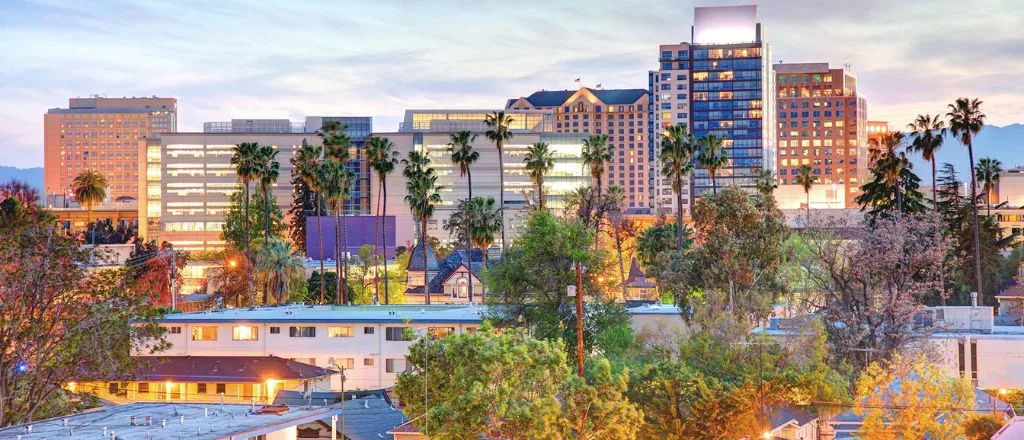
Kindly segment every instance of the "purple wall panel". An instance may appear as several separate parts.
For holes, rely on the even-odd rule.
[[[347,233],[347,252],[352,256],[356,255],[360,247],[365,244],[373,245],[375,241],[374,232],[378,232],[375,240],[379,242],[380,231],[376,222],[377,216],[349,216],[345,218]],[[330,259],[335,259],[336,235],[336,218],[332,216],[321,216],[323,237],[323,257]],[[320,252],[320,244],[317,225],[317,217],[307,217],[306,235],[307,243],[306,256],[315,260],[321,259]],[[385,250],[386,258],[393,258],[395,254],[395,216],[386,216],[385,238],[387,242]]]

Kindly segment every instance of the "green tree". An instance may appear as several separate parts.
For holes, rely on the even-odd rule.
[[[762,169],[755,178],[755,187],[758,193],[765,196],[771,196],[778,187],[777,179],[772,170],[766,169]]]
[[[665,252],[678,250],[678,237],[683,236],[682,254],[692,247],[693,241],[693,230],[684,223],[682,233],[678,231],[678,223],[669,223],[661,221],[641,232],[637,240],[637,257],[639,262],[647,272],[657,273],[658,256]]]
[[[292,241],[302,249],[308,251],[306,247],[306,215],[311,212],[316,218],[318,243],[319,247],[320,272],[324,271],[322,220],[324,214],[322,197],[319,193],[319,169],[324,159],[322,146],[311,145],[304,139],[294,158],[290,159],[293,169],[292,173],[293,197],[293,205],[290,211],[292,220],[291,235]],[[325,292],[325,283],[319,283],[320,304],[324,302]],[[370,149],[368,145],[368,157]]]
[[[466,212],[469,240],[473,245],[482,251],[482,263],[486,269],[488,258],[488,250],[495,241],[496,235],[501,230],[501,210],[496,205],[495,200],[491,197],[484,198],[476,197],[469,201],[466,207]],[[472,302],[472,292],[469,298]]]
[[[716,179],[716,172],[720,169],[728,165],[729,159],[727,152],[724,148],[724,138],[712,134],[708,134],[697,139],[698,150],[697,157],[697,161],[700,165],[708,170],[711,179],[713,194],[717,194]]]
[[[250,212],[250,184],[260,178],[260,160],[259,155],[260,147],[259,143],[247,142],[238,144],[233,147],[233,153],[230,162],[234,168],[240,182],[244,188],[244,212],[243,216],[245,229],[244,237],[251,237]],[[251,287],[252,273],[250,265],[246,278],[251,282],[246,286],[250,304],[255,302]],[[251,247],[251,238],[247,238],[244,242],[247,261],[252,261]]]
[[[612,161],[612,148],[608,143],[608,135],[591,135],[584,140],[581,155],[584,167],[588,169],[591,178],[595,181],[596,193],[598,200],[602,198],[603,178],[607,164]]]
[[[498,155],[499,167],[499,206],[502,210],[501,248],[502,260],[504,257],[504,253],[507,248],[506,234],[504,224],[504,194],[505,190],[504,183],[504,143],[512,138],[513,134],[510,127],[513,121],[512,115],[508,115],[503,111],[496,111],[491,114],[485,116],[484,124],[489,128],[485,133],[486,137],[495,144]]]
[[[803,190],[805,191],[807,215],[807,225],[810,225],[810,213],[809,192],[818,179],[811,166],[807,164],[802,164],[797,170],[797,175],[795,178],[795,183],[802,186]]]
[[[272,238],[267,242],[258,242],[258,248],[256,266],[268,287],[275,303],[280,304],[288,302],[288,298],[294,284],[301,282],[304,275],[304,266],[301,258],[294,255],[290,244],[278,238]],[[265,297],[264,304],[269,303]]]
[[[247,215],[244,206],[249,205],[262,206],[265,202],[265,195],[259,191],[252,194],[248,203],[244,201],[244,188],[237,188],[230,197],[228,210],[224,217],[225,223],[223,229],[220,234],[220,238],[235,249],[244,250],[252,246],[262,235],[262,231],[245,228],[245,224],[265,224],[265,211],[259,209],[253,210]],[[286,226],[284,220],[284,215],[277,203],[273,193],[270,193],[270,220],[272,237],[279,237],[284,233]]]
[[[981,158],[978,162],[975,172],[979,183],[982,187],[985,194],[984,205],[985,203],[987,211],[986,215],[991,217],[992,191],[1000,178],[1000,173],[1003,171],[1000,160],[989,158]]]
[[[661,162],[661,174],[671,181],[671,187],[676,199],[676,241],[676,249],[681,252],[684,248],[684,238],[683,234],[685,230],[683,220],[684,212],[682,198],[683,181],[692,173],[695,159],[697,145],[695,140],[689,132],[685,122],[666,128],[666,132],[662,134],[659,158]]]
[[[431,161],[426,153],[415,151],[410,151],[408,157],[402,161],[405,166],[403,174],[406,179],[406,193],[405,200],[408,204],[411,212],[419,223],[420,243],[424,248],[422,265],[424,269],[424,284],[429,281],[426,271],[427,267],[427,227],[429,220],[434,214],[435,204],[442,202],[440,194],[441,187],[436,184],[437,176],[434,170],[430,165]],[[430,295],[425,293],[426,304],[430,305]]]
[[[993,414],[979,414],[971,417],[964,422],[964,435],[970,440],[988,440],[992,439],[996,432],[1004,426],[1005,422],[1004,417]]]
[[[859,377],[855,386],[857,397],[854,412],[863,418],[863,423],[857,433],[859,437],[874,439],[959,439],[964,437],[964,425],[972,411],[964,410],[974,406],[974,389],[967,380],[947,375],[939,366],[923,357],[917,358],[906,358],[896,354],[891,360],[883,364],[873,363]]]
[[[0,201],[12,198],[18,201],[29,211],[34,214],[38,211],[41,206],[39,191],[33,186],[22,180],[12,179],[0,184]]]
[[[267,243],[270,239],[271,226],[270,221],[270,198],[268,195],[279,177],[280,173],[280,163],[275,159],[278,152],[273,146],[267,145],[262,145],[258,151],[258,180],[260,191],[264,196],[265,227],[263,241]],[[262,301],[265,305],[268,301],[271,288],[268,283],[269,281],[265,280],[263,291]]]
[[[983,292],[981,261],[981,243],[979,231],[977,207],[977,193],[978,181],[975,174],[975,165],[973,151],[973,139],[984,127],[986,116],[981,110],[982,101],[978,99],[958,98],[949,106],[948,119],[949,132],[960,141],[968,149],[971,177],[970,185],[973,215],[971,225],[974,243],[974,263],[977,292]]]
[[[549,146],[546,142],[537,142],[530,146],[524,158],[525,168],[534,186],[539,209],[545,209],[546,199],[544,192],[544,179],[547,173],[553,168],[554,164],[553,159],[554,155]]]
[[[335,216],[336,249],[335,253],[336,269],[342,280],[337,286],[336,299],[342,304],[347,304],[347,255],[346,241],[343,237],[346,233],[343,221],[344,217],[345,203],[350,193],[351,172],[340,162],[333,160],[325,160],[321,166],[319,176],[321,190],[330,210]]]
[[[936,185],[936,155],[943,143],[945,134],[945,123],[940,119],[940,115],[933,116],[928,114],[917,115],[915,121],[908,125],[908,129],[912,132],[913,139],[908,150],[920,153],[923,159],[931,163],[932,173],[932,196],[933,207],[937,200]]]
[[[81,248],[74,238],[66,236],[51,219],[42,218],[11,226],[0,235],[0,344],[4,354],[0,358],[0,426],[8,426],[67,414],[73,410],[72,397],[60,386],[81,377],[102,381],[114,381],[136,372],[140,359],[131,355],[153,355],[169,347],[163,336],[166,329],[156,322],[162,315],[146,295],[138,295],[128,268],[100,270],[89,270],[92,250]]]
[[[923,195],[919,192],[920,178],[912,171],[912,164],[902,149],[905,137],[902,132],[890,132],[883,135],[879,141],[872,141],[871,161],[875,164],[869,170],[873,179],[861,187],[862,193],[855,200],[864,210],[871,207],[868,215],[872,223],[881,218],[898,217],[902,214],[911,214],[924,212],[926,208],[923,202]]]
[[[95,205],[106,199],[107,195],[108,182],[105,176],[98,172],[91,170],[87,170],[76,176],[73,180],[71,189],[77,201],[87,209],[87,224],[92,223],[92,215]],[[95,233],[93,230],[91,243],[95,245]]]
[[[625,198],[624,189],[619,186],[610,186],[607,195],[608,203],[611,209],[609,211],[610,235],[612,235],[618,262],[619,278],[623,302],[627,300],[626,280],[627,280],[625,269],[623,251],[622,235],[625,211]]]
[[[314,270],[307,281],[307,285],[315,285],[322,284],[326,286],[326,291],[331,293],[319,304],[329,304],[338,303],[340,299],[333,297],[339,291],[337,283],[338,279],[336,272],[324,272],[322,277],[321,272]],[[309,298],[309,303],[317,303],[316,298]]]
[[[380,209],[380,231],[381,245],[385,251],[385,255],[383,267],[384,289],[384,304],[390,304],[389,281],[386,254],[387,245],[386,241],[387,189],[386,181],[387,175],[394,171],[398,163],[398,152],[394,150],[394,145],[388,138],[370,137],[366,142],[366,153],[369,166],[377,174],[380,187],[380,195],[378,199],[378,205]],[[375,251],[375,267],[377,256]]]
[[[452,163],[459,168],[460,177],[467,177],[467,200],[472,200],[472,186],[471,167],[479,158],[479,152],[474,150],[471,144],[475,141],[477,135],[465,130],[464,130],[456,133],[450,134],[451,141],[448,145],[448,151],[451,156]],[[470,255],[470,267],[472,263],[472,244],[468,236],[462,242],[465,246],[468,255]],[[473,296],[472,275],[468,279],[469,302],[472,302]]]

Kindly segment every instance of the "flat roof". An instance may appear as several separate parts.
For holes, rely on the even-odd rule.
[[[645,305],[626,309],[632,315],[675,315],[680,316],[680,310],[678,306],[663,304],[647,304]]]
[[[237,308],[198,312],[170,314],[161,319],[162,323],[223,323],[246,322],[281,323],[446,323],[480,324],[487,308],[479,305],[377,305],[334,306],[328,305],[290,305],[278,307]]]
[[[177,440],[183,438],[191,440],[234,439],[246,439],[278,431],[285,428],[318,421],[341,413],[341,405],[308,408],[292,407],[282,414],[266,414],[252,413],[252,405],[189,404],[173,403],[134,403],[89,411],[61,418],[56,418],[0,429],[0,439],[40,440],[61,438],[126,439]],[[152,425],[146,425],[146,416],[152,417]],[[131,417],[135,417],[136,426],[131,426]],[[256,405],[257,411],[263,406]],[[27,432],[29,425],[32,432]]]

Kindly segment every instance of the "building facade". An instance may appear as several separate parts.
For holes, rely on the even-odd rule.
[[[826,63],[782,63],[773,65],[777,89],[777,125],[778,161],[776,176],[780,185],[796,185],[796,176],[800,165],[811,165],[818,184],[837,188],[844,193],[846,207],[856,207],[855,198],[860,195],[860,187],[866,182],[868,162],[866,100],[858,94],[856,77],[848,69],[832,68]]]
[[[135,199],[138,191],[138,150],[140,143],[163,132],[177,131],[176,98],[114,98],[92,97],[88,98],[70,98],[68,108],[51,108],[44,116],[44,188],[47,206],[68,207],[73,179],[80,173],[90,170],[102,173],[108,181],[108,196],[111,201]]]
[[[659,156],[662,133],[669,127],[680,124],[685,124],[692,129],[690,118],[690,45],[686,43],[660,45],[659,69],[649,72],[649,92],[653,98],[648,117],[648,160],[652,165],[648,184],[650,193],[653,199],[652,205],[657,214],[674,215],[677,201],[669,180],[660,174],[661,166]],[[690,181],[686,179],[682,188],[682,208],[688,216],[691,197]]]
[[[605,188],[616,186],[623,188],[627,213],[647,214],[652,211],[649,183],[649,179],[652,172],[649,153],[650,145],[647,138],[650,96],[646,89],[597,89],[582,87],[578,90],[538,91],[528,96],[507,100],[506,110],[523,110],[548,111],[553,114],[553,132],[593,135],[606,135],[613,155],[612,160],[606,167],[602,184]]]

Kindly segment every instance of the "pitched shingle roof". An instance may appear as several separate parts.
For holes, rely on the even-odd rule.
[[[407,269],[413,271],[423,271],[423,246],[417,242],[411,253]],[[433,248],[427,245],[427,271],[437,271],[439,268],[436,254]]]
[[[600,90],[588,89],[598,97],[603,103],[611,105],[620,105],[633,104],[649,92],[645,89],[622,89]]]
[[[262,382],[268,378],[280,380],[296,380],[317,378],[335,373],[334,371],[308,364],[273,356],[144,356],[135,358],[140,365],[140,370],[127,380],[150,381],[199,382]]]
[[[428,287],[431,294],[444,293],[443,284],[463,263],[468,265],[469,261],[466,249],[460,249],[454,251],[441,261],[438,265],[438,273],[429,280]],[[472,263],[471,270],[479,279],[483,266],[483,253],[478,249],[473,249],[471,253],[472,255]],[[406,291],[406,293],[419,294],[423,293],[422,287],[414,287]]]
[[[565,90],[559,91],[538,91],[525,98],[533,105],[539,107],[549,107],[561,105],[577,91]]]
[[[610,105],[624,105],[633,104],[649,92],[645,89],[608,89],[610,90],[598,89],[584,88],[594,95],[605,104]],[[576,90],[561,90],[559,91],[540,91],[536,92],[525,98],[533,105],[539,107],[554,107],[563,105],[567,100],[577,92]],[[507,107],[516,101],[513,99],[508,101]]]

